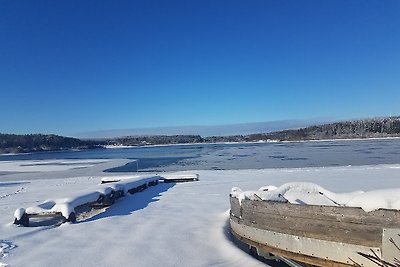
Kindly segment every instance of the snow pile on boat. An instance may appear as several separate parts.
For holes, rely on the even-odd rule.
[[[346,193],[338,193],[332,192],[314,183],[300,182],[296,182],[292,183],[286,183],[279,187],[271,185],[262,187],[256,191],[243,191],[237,187],[232,188],[230,195],[233,197],[238,198],[240,203],[245,199],[249,200],[287,202],[294,204],[313,205],[339,206],[350,207],[361,207],[364,211],[368,212],[380,209],[393,209],[400,210],[400,201],[399,197],[400,193],[400,188],[392,189],[375,190],[366,192],[361,191],[357,191]]]

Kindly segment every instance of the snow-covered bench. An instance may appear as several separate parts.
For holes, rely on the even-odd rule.
[[[157,185],[160,178],[159,176],[150,176],[152,177],[135,178],[127,179],[111,184],[102,184],[90,189],[78,191],[68,197],[52,200],[47,200],[36,206],[32,206],[25,209],[21,208],[17,209],[14,214],[14,224],[26,226],[29,226],[29,218],[36,217],[42,217],[61,216],[62,221],[75,222],[77,214],[82,211],[94,206],[101,206],[106,207],[112,205],[115,200],[131,192],[131,194],[142,191],[149,186]]]

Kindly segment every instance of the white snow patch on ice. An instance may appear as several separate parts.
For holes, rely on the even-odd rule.
[[[103,163],[109,160],[100,159],[86,160],[87,159],[77,160],[68,160],[64,159],[62,160],[45,160],[47,161],[39,160],[27,160],[5,161],[0,161],[0,172],[36,172],[47,171],[45,172],[52,171],[63,171],[73,169],[82,168],[86,168],[91,167],[97,164]]]

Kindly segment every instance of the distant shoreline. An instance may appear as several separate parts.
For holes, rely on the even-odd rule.
[[[24,135],[8,134],[0,134],[0,155],[4,156],[21,155],[29,153],[75,151],[84,151],[96,149],[119,149],[151,147],[186,146],[190,145],[221,144],[229,145],[234,144],[281,143],[310,142],[328,142],[351,141],[376,140],[395,140],[400,139],[400,116],[392,117],[339,122],[321,125],[317,125],[296,129],[289,129],[281,131],[264,133],[258,133],[246,135],[220,136],[211,136],[203,137],[199,135],[156,135],[134,136],[123,136],[111,139],[91,140],[83,140],[75,138],[60,136],[52,134],[28,134]]]
[[[156,147],[180,146],[198,145],[202,145],[207,144],[207,145],[218,144],[223,144],[227,145],[234,144],[251,144],[274,143],[290,143],[313,142],[326,142],[335,141],[333,142],[342,141],[356,141],[379,140],[391,140],[400,139],[397,135],[396,137],[383,137],[361,138],[346,138],[324,139],[319,139],[297,140],[274,140],[262,141],[264,140],[258,141],[251,141],[245,142],[247,141],[237,142],[227,142],[193,143],[187,143],[165,144],[159,144],[151,145],[153,144],[143,145],[135,145],[131,146],[123,145],[110,145],[102,146],[106,149],[128,149],[133,148]]]
[[[343,138],[325,139],[315,139],[301,140],[293,141],[295,140],[289,141],[277,141],[280,142],[320,142],[339,141],[354,141],[373,140],[385,140],[400,139],[400,136],[391,136],[389,137],[375,137],[357,138]]]
[[[75,149],[53,150],[34,151],[30,152],[14,153],[0,153],[0,156],[12,156],[34,154],[38,153],[57,152],[80,151],[86,151],[96,149],[130,149],[134,148],[157,147],[184,146],[197,145],[216,145],[220,144],[224,145],[243,144],[252,144],[275,143],[291,143],[314,142],[328,142],[351,141],[386,140],[393,140],[400,139],[397,135],[392,137],[382,137],[360,138],[346,138],[324,139],[319,139],[297,140],[268,140],[266,141],[262,140],[258,141],[228,142],[221,142],[199,143],[187,143],[165,144],[159,144],[151,145],[153,144],[132,146],[124,145],[105,145],[97,148]]]
[[[0,153],[0,156],[12,156],[34,154],[38,153],[57,152],[80,151],[86,151],[96,149],[130,149],[134,148],[157,147],[184,146],[197,145],[216,145],[220,144],[224,145],[245,144],[253,144],[276,143],[291,143],[314,142],[328,142],[351,141],[386,140],[393,140],[400,139],[400,137],[394,137],[383,137],[361,138],[346,138],[324,139],[319,139],[297,140],[272,140],[262,141],[224,142],[197,143],[187,143],[165,144],[159,144],[151,145],[153,144],[132,146],[122,145],[105,145],[101,147],[94,148],[80,149],[75,149],[53,150],[48,150],[28,152],[16,153]]]

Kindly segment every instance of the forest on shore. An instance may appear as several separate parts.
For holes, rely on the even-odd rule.
[[[334,139],[377,138],[394,137],[400,137],[400,116],[392,117],[378,118],[338,122],[301,128],[265,133],[258,133],[247,135],[219,136],[203,137],[199,135],[159,135],[137,136],[130,136],[107,139],[86,140],[49,134],[30,134],[26,135],[6,134],[0,134],[0,153],[21,153],[45,151],[53,151],[73,149],[85,149],[104,148],[107,146],[135,146],[156,145],[179,144],[202,143],[233,142],[281,141],[325,140]]]

